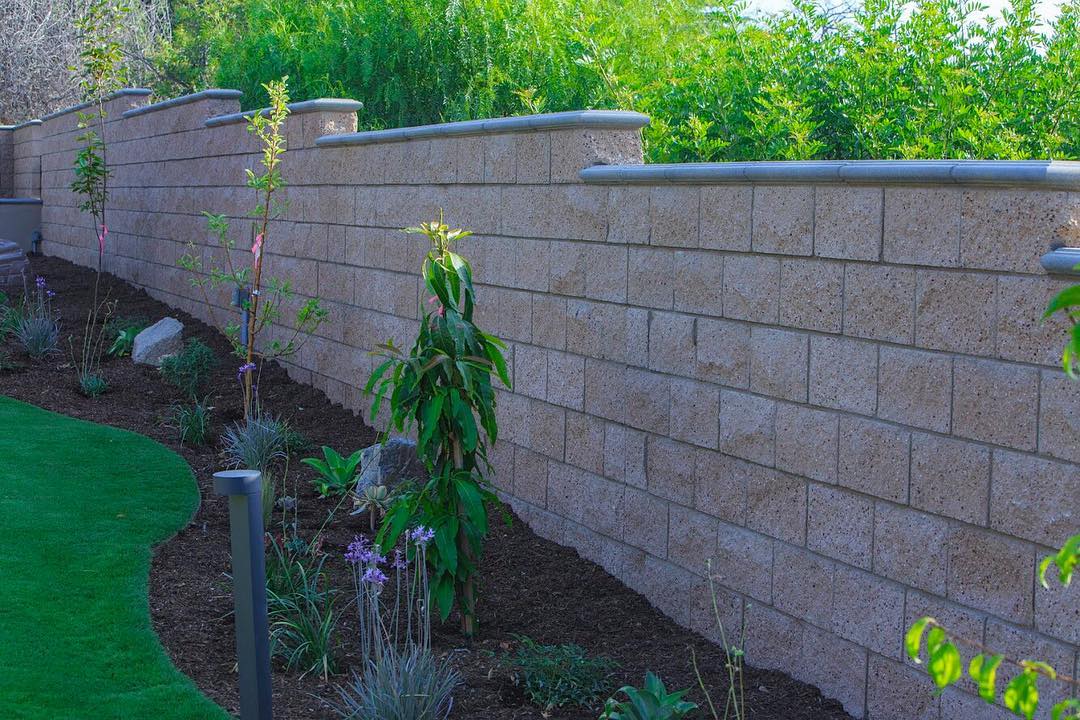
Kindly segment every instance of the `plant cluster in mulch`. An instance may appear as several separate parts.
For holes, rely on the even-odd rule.
[[[212,492],[212,473],[222,468],[217,433],[242,417],[241,399],[228,344],[216,330],[157,301],[122,280],[105,275],[102,291],[118,303],[119,316],[175,317],[185,324],[185,336],[202,338],[224,360],[214,374],[208,393],[213,410],[213,431],[207,447],[182,447],[168,421],[171,404],[183,398],[152,368],[135,366],[129,358],[105,360],[102,370],[110,388],[95,400],[81,396],[68,352],[35,363],[20,354],[10,339],[5,345],[18,362],[14,369],[0,372],[0,393],[61,413],[144,433],[180,453],[193,468],[202,496],[201,507],[185,529],[156,549],[151,571],[149,600],[155,629],[173,661],[210,697],[234,714],[239,709],[231,605],[227,501]],[[522,634],[545,644],[577,643],[591,655],[610,658],[619,664],[611,685],[642,684],[646,670],[657,672],[671,690],[696,685],[688,648],[693,647],[712,696],[722,701],[727,686],[723,653],[708,641],[674,623],[595,564],[579,557],[576,552],[538,537],[516,518],[510,527],[496,521],[486,545],[479,607],[480,634],[470,647],[463,643],[454,619],[436,629],[433,645],[437,655],[449,654],[465,681],[456,693],[451,717],[492,720],[543,716],[512,683],[500,660]],[[282,369],[265,368],[259,387],[264,407],[286,419],[315,446],[326,445],[347,453],[373,443],[376,433],[345,408],[331,404],[320,391],[289,380]],[[748,668],[745,675],[747,715],[751,720],[848,719],[838,702],[823,698],[818,690],[781,673]],[[354,535],[367,533],[367,518],[339,512],[325,530],[323,547],[331,554],[327,566],[332,585],[340,589],[339,663],[342,668],[357,667],[355,618],[346,603],[351,591],[351,576],[341,554]],[[45,276],[56,295],[54,306],[61,314],[63,347],[78,346],[93,283],[93,272],[55,258],[35,257],[31,273]],[[337,688],[348,676],[304,676],[274,668],[274,715],[281,720],[334,717],[326,701],[337,701]],[[310,484],[314,472],[298,462],[302,454],[290,459],[287,493],[298,491],[300,535],[310,538],[324,522],[335,501],[319,499]],[[596,720],[598,709],[555,709],[546,717]],[[703,694],[695,688],[688,698],[702,704]]]

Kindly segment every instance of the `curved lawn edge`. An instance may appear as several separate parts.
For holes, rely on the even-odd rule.
[[[183,458],[165,446],[138,433],[73,418],[0,396],[0,569],[0,624],[6,636],[0,646],[0,716],[26,718],[153,717],[157,720],[230,718],[173,665],[151,624],[149,594],[151,549],[181,531],[197,511],[201,496],[191,469]]]

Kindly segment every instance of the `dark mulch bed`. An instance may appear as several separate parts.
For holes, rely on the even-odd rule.
[[[687,648],[693,645],[714,698],[722,698],[726,684],[722,653],[703,638],[676,625],[597,566],[572,551],[535,536],[520,520],[507,527],[497,523],[486,546],[480,615],[481,634],[471,647],[464,647],[452,621],[437,631],[434,645],[439,653],[451,653],[466,682],[456,695],[453,718],[499,719],[543,717],[538,709],[528,705],[496,664],[495,656],[513,644],[512,634],[525,634],[545,643],[577,642],[591,654],[613,658],[622,666],[613,684],[641,684],[646,668],[658,672],[672,689],[695,685]],[[133,365],[129,359],[105,361],[103,370],[110,388],[100,399],[86,399],[78,393],[69,352],[35,364],[24,359],[10,341],[6,345],[21,366],[0,374],[0,392],[56,412],[141,432],[176,450],[191,464],[202,493],[202,505],[189,525],[170,541],[156,549],[150,581],[150,604],[155,628],[173,661],[209,696],[235,714],[238,708],[230,595],[227,502],[213,494],[211,474],[222,466],[215,441],[205,448],[182,447],[164,420],[179,394],[152,369]],[[260,388],[265,406],[289,420],[312,443],[349,451],[371,444],[375,433],[349,411],[331,404],[321,392],[289,380],[280,368],[265,369]],[[748,716],[753,720],[849,718],[836,701],[824,699],[818,690],[778,672],[747,669],[746,678]],[[33,258],[33,273],[44,275],[57,294],[54,307],[62,314],[64,337],[81,334],[94,273],[56,258]],[[275,715],[283,720],[333,717],[323,699],[336,700],[336,684],[345,678],[302,677],[275,667],[274,682]],[[226,360],[229,346],[212,328],[155,300],[121,280],[106,275],[102,290],[119,302],[119,316],[142,315],[154,320],[169,314],[184,322],[186,336],[199,336]],[[354,534],[364,531],[367,519],[340,514],[326,529],[326,545],[332,556],[328,565],[333,583],[346,591],[352,587],[341,552]],[[233,361],[225,361],[213,380],[211,394],[216,431],[242,416]],[[301,534],[312,534],[323,522],[332,504],[316,497],[308,482],[309,470],[293,460],[289,485],[299,484]],[[356,666],[353,615],[345,609],[340,630],[342,667]],[[596,711],[568,710],[551,713],[553,718],[595,719]]]

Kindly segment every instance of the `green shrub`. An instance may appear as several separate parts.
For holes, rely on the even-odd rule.
[[[188,398],[195,399],[208,383],[212,372],[218,366],[218,359],[212,350],[198,338],[190,338],[180,353],[164,358],[160,370],[165,380],[176,387]]]
[[[613,698],[608,699],[599,720],[676,720],[687,716],[697,710],[696,704],[682,700],[688,690],[668,693],[661,679],[652,672],[647,672],[643,689],[627,686],[623,687],[618,691],[626,696],[626,701],[618,701]]]
[[[127,317],[111,318],[105,325],[105,341],[109,343],[108,354],[115,357],[123,357],[131,354],[136,336],[150,324],[144,316]]]
[[[318,472],[318,476],[312,481],[317,491],[323,498],[333,495],[341,495],[349,491],[353,483],[357,468],[361,462],[362,450],[358,450],[347,458],[343,458],[339,453],[327,446],[323,446],[322,451],[325,459],[313,458],[304,458],[301,462],[311,467]]]
[[[289,431],[288,424],[268,414],[261,414],[229,426],[223,434],[223,450],[229,466],[260,471],[262,475],[262,504],[264,523],[268,523],[277,497],[276,490],[277,486],[275,474],[279,463],[287,458]]]
[[[401,649],[390,643],[381,655],[371,661],[360,675],[354,671],[351,684],[338,690],[343,703],[335,709],[340,717],[358,720],[372,718],[383,720],[446,720],[452,706],[452,693],[462,680],[446,660],[437,660],[429,649],[412,645]]]
[[[210,420],[212,408],[208,405],[208,399],[187,405],[175,402],[170,411],[170,419],[173,427],[177,430],[181,445],[188,444],[195,446],[205,445],[209,436],[210,428]]]
[[[99,374],[94,372],[79,373],[78,379],[80,391],[84,396],[91,398],[96,398],[103,394],[108,388],[107,380]]]
[[[599,705],[612,686],[611,675],[618,665],[606,658],[590,658],[578,645],[540,645],[528,637],[515,636],[519,643],[516,651],[503,657],[501,664],[508,669],[515,684],[521,688],[529,701],[546,712],[566,706],[593,708]]]
[[[199,86],[239,87],[249,108],[267,105],[264,78],[290,75],[294,101],[324,96],[352,96],[365,102],[358,115],[361,128],[380,128],[535,112],[601,108],[633,109],[650,114],[653,122],[645,130],[647,158],[657,162],[831,158],[1077,158],[1080,153],[1080,99],[1074,90],[1080,77],[1080,4],[1067,0],[1050,28],[1043,29],[1033,0],[1012,0],[1002,18],[980,17],[978,5],[954,0],[861,0],[838,11],[835,3],[796,3],[795,10],[753,20],[741,0],[349,0],[226,0],[207,10],[208,0],[178,0],[173,42],[161,53],[170,75]],[[173,85],[159,90],[176,93],[190,88]]]
[[[337,624],[335,609],[336,590],[322,588],[326,578],[323,568],[327,555],[317,557],[311,552],[297,553],[271,536],[271,549],[268,573],[267,600],[272,655],[282,660],[288,669],[300,669],[304,675],[316,671],[326,680],[330,674],[336,672],[334,637]]]

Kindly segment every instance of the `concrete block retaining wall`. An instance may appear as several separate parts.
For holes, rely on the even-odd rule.
[[[916,616],[931,613],[974,639],[1016,654],[1041,657],[1075,676],[1080,642],[1080,589],[1044,591],[1034,581],[1037,560],[1080,528],[1080,384],[1068,382],[1057,365],[1066,326],[1038,320],[1048,299],[1069,280],[1045,274],[1038,260],[1053,242],[1080,246],[1080,167],[1069,163],[818,163],[643,166],[639,129],[648,119],[634,113],[584,112],[360,133],[348,101],[298,103],[287,127],[288,211],[268,239],[270,272],[292,279],[301,295],[321,295],[332,318],[289,367],[292,374],[366,414],[359,390],[373,364],[366,351],[389,337],[406,344],[417,330],[423,298],[417,274],[425,243],[397,230],[444,211],[448,223],[475,231],[459,248],[475,265],[482,323],[509,342],[515,390],[501,392],[497,484],[534,529],[600,563],[678,621],[715,637],[704,572],[710,559],[728,631],[746,623],[749,660],[814,683],[859,718],[991,718],[965,686],[935,699],[926,678],[902,658],[902,631]],[[209,243],[202,210],[241,216],[252,200],[242,174],[258,160],[231,91],[210,91],[151,106],[143,94],[123,93],[109,100],[109,162],[114,169],[106,267],[165,301],[205,319],[207,311],[176,264],[188,240]],[[0,158],[11,147],[13,192],[42,195],[44,251],[88,266],[96,262],[96,237],[68,188],[77,144],[74,112],[0,132]]]

